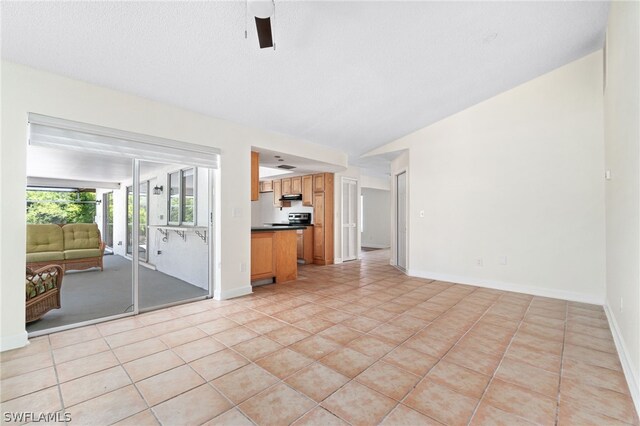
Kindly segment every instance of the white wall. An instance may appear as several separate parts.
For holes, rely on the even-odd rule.
[[[391,177],[383,178],[366,175],[361,175],[361,188],[368,188],[384,190],[390,191],[391,187]]]
[[[275,150],[311,158],[346,168],[347,156],[342,152],[283,135],[253,129],[167,105],[16,64],[2,62],[2,122],[0,152],[0,193],[4,199],[12,199],[11,203],[3,203],[0,219],[0,283],[1,299],[0,303],[1,335],[0,348],[4,350],[26,344],[26,334],[24,326],[24,269],[26,244],[24,204],[25,200],[26,166],[27,114],[31,112],[128,131],[220,148],[222,153],[219,185],[219,205],[215,226],[220,232],[216,238],[220,243],[219,258],[211,260],[215,266],[216,283],[215,296],[219,298],[231,297],[251,292],[249,272],[250,258],[250,146],[263,146]]]
[[[607,309],[632,394],[640,412],[640,393],[638,387],[640,380],[640,121],[640,77],[639,59],[640,55],[640,4],[636,2],[612,2],[609,18],[607,37],[607,81],[604,100],[605,155],[606,169],[611,171],[611,180],[606,182],[606,273]]]
[[[155,266],[158,271],[202,288],[208,290],[208,281],[209,255],[208,244],[185,226],[185,239],[181,238],[175,231],[169,231],[166,243],[157,227],[150,226],[148,234],[149,263]],[[150,225],[168,225],[168,174],[190,167],[183,165],[156,165],[148,170],[152,163],[144,162],[141,166],[141,182],[150,180],[148,221]],[[209,187],[209,170],[205,168],[196,168],[196,226],[208,227],[209,194],[214,192]],[[161,195],[153,195],[153,188],[156,184],[164,187]]]
[[[603,304],[605,294],[603,141],[602,52],[596,52],[398,140],[371,154],[409,148],[409,272],[415,275]],[[391,164],[397,168],[401,158]],[[500,264],[506,255],[507,265]]]
[[[363,247],[384,248],[390,247],[391,221],[391,204],[390,191],[370,188],[361,188],[363,200],[362,201],[363,223],[364,225],[361,234],[361,243]]]

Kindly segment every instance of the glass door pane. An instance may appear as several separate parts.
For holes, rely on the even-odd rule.
[[[126,213],[127,211],[126,220],[126,255],[132,255],[133,239],[133,196],[134,198],[133,190],[133,186],[126,186]]]
[[[27,248],[27,266],[35,272],[45,267],[44,274],[53,274],[58,264],[63,269],[59,297],[59,308],[56,300],[51,300],[51,310],[45,312],[38,318],[28,318],[27,332],[37,334],[56,328],[70,327],[133,313],[133,272],[131,259],[127,255],[127,229],[131,229],[127,214],[128,200],[132,195],[127,189],[133,182],[133,160],[125,158],[95,153],[46,148],[29,147],[27,162],[43,173],[43,178],[72,180],[79,179],[89,182],[96,182],[95,187],[85,188],[80,193],[76,187],[55,185],[61,194],[49,200],[44,211],[56,213],[47,215],[40,214],[31,221],[27,228],[27,237],[37,239],[40,235],[52,233],[69,256],[65,259],[55,253],[47,253],[50,257],[38,254],[30,256]],[[87,174],[79,176],[73,167],[68,167],[70,159],[82,165]],[[48,159],[52,172],[43,169],[43,159]],[[37,290],[33,290],[30,298],[37,297]],[[106,188],[100,186],[99,182],[107,182]],[[92,200],[88,198],[91,189]],[[102,241],[98,241],[98,232]]]
[[[209,295],[209,193],[209,170],[182,164],[169,164],[144,161],[139,161],[140,191],[138,217],[140,228],[138,239],[139,248],[138,283],[139,310],[144,311],[156,307],[207,296]]]
[[[149,181],[145,181],[140,184],[139,200],[140,216],[139,221],[138,244],[139,260],[143,262],[148,262],[147,237],[148,229],[147,225],[148,201],[148,193]]]
[[[113,196],[113,192],[108,192],[103,194],[102,202],[103,204],[103,239],[105,243],[106,248],[111,252],[113,252],[113,242],[114,220],[114,213]]]

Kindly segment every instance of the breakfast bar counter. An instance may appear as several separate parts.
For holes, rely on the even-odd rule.
[[[303,226],[294,226],[282,227],[262,226],[262,227],[251,227],[251,279],[252,283],[258,281],[262,284],[269,282],[262,282],[270,279],[276,283],[291,281],[297,279],[297,230],[306,228]]]

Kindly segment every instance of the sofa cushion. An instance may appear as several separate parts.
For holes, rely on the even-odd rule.
[[[80,259],[84,258],[99,257],[103,255],[100,249],[79,249],[75,250],[64,250],[64,260],[75,259]]]
[[[62,229],[64,236],[64,250],[89,249],[98,249],[100,245],[100,233],[97,224],[93,223],[94,224],[68,224],[63,226]]]
[[[63,241],[63,231],[60,226],[53,224],[27,224],[27,253],[51,252],[64,250]]]
[[[51,252],[43,252],[27,253],[26,258],[27,263],[39,262],[52,261],[60,261],[64,260],[64,253],[61,251],[53,251]]]

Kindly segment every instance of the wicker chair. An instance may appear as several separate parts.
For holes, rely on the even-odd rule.
[[[30,323],[39,319],[52,309],[58,309],[61,307],[60,296],[62,281],[64,274],[63,268],[58,265],[48,265],[35,270],[35,271],[28,267],[26,269],[26,323]]]

